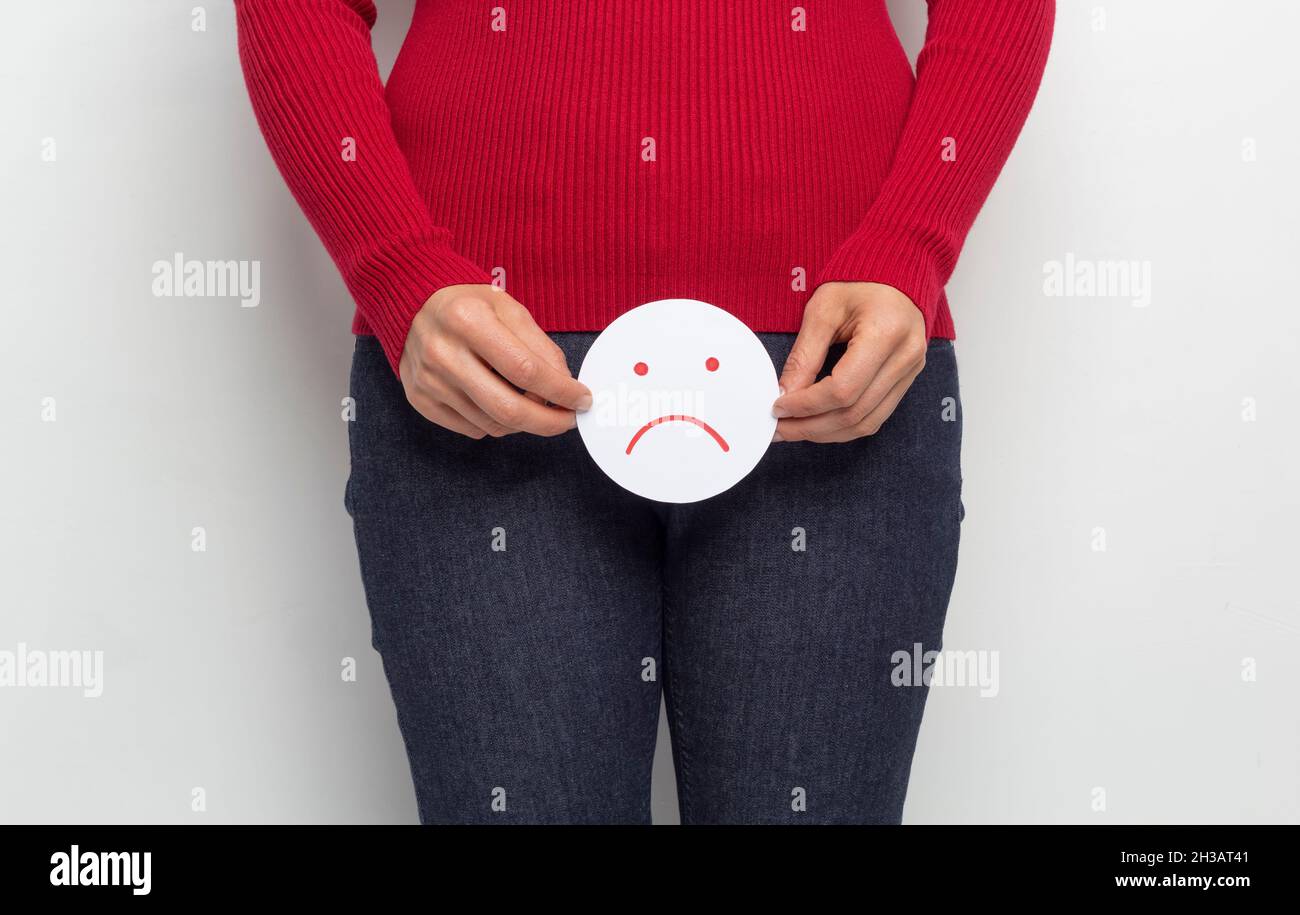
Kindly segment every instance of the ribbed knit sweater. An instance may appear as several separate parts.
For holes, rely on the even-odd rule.
[[[930,0],[926,37],[914,75],[881,0],[419,0],[387,87],[382,84],[369,38],[377,14],[371,0],[236,0],[240,56],[256,118],[288,185],[340,270],[356,305],[353,332],[376,334],[395,370],[414,316],[432,293],[448,284],[496,283],[525,305],[545,331],[597,330],[644,301],[672,297],[701,298],[735,314],[755,331],[796,331],[807,299],[821,281],[872,281],[906,292],[923,314],[929,336],[955,336],[945,288],[969,231],[1027,116],[1047,58],[1054,15],[1053,0]]]

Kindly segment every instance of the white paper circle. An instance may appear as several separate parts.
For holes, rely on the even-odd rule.
[[[770,444],[777,423],[770,410],[780,391],[772,360],[755,334],[741,321],[716,306],[690,299],[669,299],[646,303],[619,316],[597,337],[585,357],[577,378],[593,392],[593,408],[577,415],[577,427],[592,458],[605,474],[629,491],[654,501],[687,504],[711,497],[735,485],[755,467]]]

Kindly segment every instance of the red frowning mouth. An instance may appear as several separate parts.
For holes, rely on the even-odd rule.
[[[634,447],[644,434],[652,428],[663,423],[679,421],[694,424],[709,434],[719,446],[723,452],[729,452],[729,446],[723,437],[715,430],[705,422],[691,415],[674,414],[661,416],[648,422],[637,431],[627,445],[626,454],[630,455]]]

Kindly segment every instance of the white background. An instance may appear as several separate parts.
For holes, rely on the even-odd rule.
[[[414,822],[414,796],[395,716],[369,630],[342,490],[349,462],[339,400],[347,394],[351,305],[334,268],[278,177],[251,114],[236,55],[231,3],[207,1],[207,32],[191,31],[191,1],[7,3],[0,43],[4,129],[0,240],[3,269],[0,646],[105,651],[105,695],[85,700],[77,690],[0,688],[0,822]],[[1300,822],[1300,616],[1296,594],[1297,299],[1297,52],[1300,6],[1282,2],[1060,2],[1053,53],[1035,112],[970,238],[949,291],[956,317],[965,423],[966,523],[945,648],[999,651],[999,696],[952,688],[932,691],[906,807],[907,822]],[[178,252],[197,259],[260,259],[263,304],[243,310],[234,299],[155,299],[151,265]],[[1152,304],[1138,309],[1122,298],[1045,296],[1043,265],[1066,257],[1151,263]],[[381,0],[375,47],[386,74],[409,22],[412,0]],[[676,820],[666,734],[661,735],[654,796],[657,822]],[[920,0],[892,0],[895,20],[911,54],[920,46],[926,12]],[[341,682],[340,660],[357,658],[359,683]],[[192,527],[207,528],[207,552],[190,551]],[[57,399],[57,422],[40,420],[45,397]],[[206,789],[207,812],[190,810],[194,787]],[[55,138],[57,161],[41,160],[44,138]],[[1257,663],[1258,682],[1242,682],[1245,658]],[[1245,398],[1255,399],[1257,421],[1242,421]],[[1093,550],[1094,528],[1105,529],[1106,551]],[[1255,140],[1257,161],[1242,160],[1245,139]]]

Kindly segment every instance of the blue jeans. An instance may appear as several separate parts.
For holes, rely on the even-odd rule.
[[[938,650],[955,570],[962,516],[960,460],[961,421],[955,353],[951,341],[931,340],[926,367],[879,433],[847,444],[775,443],[751,475],[727,492],[697,504],[652,503],[618,488],[594,465],[575,431],[550,439],[521,434],[475,441],[433,425],[409,406],[374,337],[357,337],[350,383],[358,414],[349,427],[352,465],[345,498],[354,526],[374,645],[384,661],[424,823],[649,823],[652,762],[663,686],[683,823],[896,823],[900,818],[928,687],[893,685],[896,651]],[[554,333],[575,373],[594,334]],[[791,334],[759,334],[779,370],[794,339]]]

